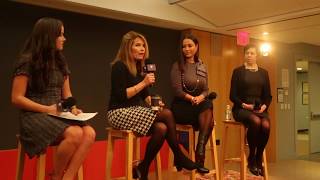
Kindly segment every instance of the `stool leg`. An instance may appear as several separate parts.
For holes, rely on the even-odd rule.
[[[162,180],[162,176],[161,165],[161,161],[160,152],[158,152],[156,156],[156,157],[155,161],[156,160],[155,164],[156,168],[156,172],[157,180]]]
[[[189,154],[190,158],[194,163],[195,161],[195,136],[193,128],[191,128],[188,130],[189,146]],[[193,180],[197,179],[196,178],[196,170],[192,170],[190,175],[190,179]]]
[[[37,161],[37,178],[35,179],[40,180],[44,180],[45,178],[45,174],[46,158],[46,154],[40,154],[40,155]]]
[[[127,150],[126,155],[127,153],[126,160],[126,172],[127,180],[131,180],[133,179],[132,176],[132,171],[133,165],[132,167],[133,159],[133,135],[132,133],[128,133],[127,137],[127,141],[126,144],[127,148],[126,148]]]
[[[16,174],[16,180],[22,180],[24,168],[25,152],[23,147],[22,146],[20,141],[18,139],[18,152],[17,159]]]
[[[106,180],[111,180],[111,175],[112,169],[111,169],[113,157],[113,153],[114,139],[112,137],[112,132],[110,131],[108,131],[107,135],[108,137],[107,142],[106,159],[106,174],[105,176]]]
[[[219,172],[218,157],[217,150],[216,141],[215,132],[215,128],[213,128],[210,138],[211,153],[212,165],[214,165],[215,171],[215,176],[216,180],[219,180],[220,178]]]
[[[222,153],[220,165],[220,179],[223,180],[224,178],[224,165],[226,157],[226,143],[228,136],[228,130],[229,126],[228,125],[224,123],[223,126],[223,135],[221,145],[221,151]]]
[[[264,149],[263,156],[263,166],[264,176],[264,180],[268,180],[268,171],[267,164],[266,153]]]
[[[83,165],[81,165],[78,171],[77,178],[77,180],[83,180]]]
[[[240,168],[240,178],[241,180],[245,180],[246,178],[247,163],[245,151],[245,128],[242,124],[240,127],[240,161],[241,159]]]

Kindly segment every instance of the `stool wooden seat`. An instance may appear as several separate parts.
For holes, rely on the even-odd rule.
[[[23,178],[24,165],[25,157],[25,151],[20,141],[20,135],[17,135],[18,147],[17,163],[16,172],[16,180],[22,180]],[[38,158],[37,159],[37,171],[36,180],[45,180],[45,175],[46,157],[46,152],[41,154],[40,154]],[[77,176],[77,180],[83,180],[83,167],[82,165],[79,169]],[[55,146],[53,146],[55,152]]]
[[[221,177],[223,180],[224,168],[225,163],[233,162],[237,162],[240,163],[240,178],[241,180],[245,180],[247,176],[247,163],[245,147],[246,145],[246,128],[242,123],[234,121],[235,120],[227,120],[223,121],[223,129],[222,148],[222,158],[220,166],[221,172],[220,171]],[[227,148],[226,147],[226,143],[228,140],[228,132],[229,128],[234,128],[239,129],[240,134],[239,138],[240,142],[240,157],[230,158],[226,158],[226,152]],[[264,180],[268,180],[268,176],[267,163],[265,150],[264,149],[263,156],[263,162]]]
[[[211,135],[209,138],[210,146],[209,151],[210,149],[211,155],[211,162],[214,167],[214,169],[210,170],[209,174],[215,174],[215,179],[218,180],[220,179],[219,173],[220,173],[219,169],[218,160],[217,150],[216,145],[215,128],[213,128]],[[189,147],[188,146],[189,152],[188,151],[189,158],[193,161],[195,161],[195,132],[192,126],[193,125],[188,125],[176,124],[176,130],[182,132],[186,132],[188,133]],[[171,150],[169,154],[168,166],[168,170],[173,170],[173,165],[174,167],[173,160],[173,154]],[[201,174],[196,173],[196,170],[192,170],[190,174],[190,179],[192,180],[194,180],[198,177],[196,176],[201,176]]]
[[[140,138],[135,135],[133,131],[129,130],[120,130],[109,127],[105,129],[107,130],[107,140],[106,161],[106,180],[111,180],[111,171],[113,156],[113,151],[114,143],[116,139],[124,139],[126,142],[126,174],[126,180],[131,180],[133,179],[132,175],[133,163],[137,162],[140,158]],[[156,160],[156,172],[157,180],[162,180],[161,163],[160,153],[157,153],[155,160]]]

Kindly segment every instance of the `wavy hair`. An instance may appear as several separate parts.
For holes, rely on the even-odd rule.
[[[144,60],[148,58],[149,58],[149,50],[147,41],[145,37],[141,34],[134,31],[129,31],[129,32],[124,35],[123,35],[119,50],[118,51],[116,56],[112,63],[111,62],[112,65],[118,61],[121,61],[127,66],[130,73],[135,76],[137,75],[137,72],[141,71],[141,70],[144,65]],[[131,50],[134,41],[137,37],[138,38],[142,39],[145,45],[145,55],[143,61],[140,63],[136,63],[133,58],[132,53],[132,48]]]
[[[64,75],[67,74],[66,66],[66,62],[64,57],[61,51],[56,48],[56,40],[61,34],[61,29],[63,25],[62,21],[54,18],[45,17],[40,19],[36,22],[30,35],[26,41],[22,49],[18,58],[19,64],[18,68],[26,63],[30,63],[31,73],[31,87],[36,91],[40,92],[44,90],[48,86],[50,77],[50,71],[54,69],[54,68],[58,68]]]

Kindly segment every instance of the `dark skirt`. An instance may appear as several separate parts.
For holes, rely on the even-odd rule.
[[[252,111],[246,109],[240,108],[239,109],[235,109],[233,112],[233,116],[235,120],[235,121],[243,123],[247,128],[249,124],[249,119],[250,115],[254,114],[255,115],[262,119],[262,118],[266,118],[269,119],[268,111],[267,113],[266,111],[262,113],[256,113]]]
[[[23,146],[26,152],[30,158],[34,157],[35,155],[39,155],[44,152],[48,146],[53,144],[57,142],[62,136],[66,128],[72,125],[85,126],[86,124],[85,122],[79,121],[70,120],[59,118],[54,117],[46,114],[47,113],[41,113],[25,111],[22,111],[20,115],[20,139]]]
[[[143,136],[147,135],[148,132],[156,117],[156,114],[151,108],[147,107],[137,106],[133,106],[131,107],[114,109],[108,111],[107,116],[109,122],[111,126],[117,129],[124,130],[131,130],[137,134],[138,135]]]
[[[183,99],[179,98],[176,97],[173,101],[171,105],[171,109],[173,113],[175,120],[177,124],[186,124],[191,125],[196,129],[198,129],[199,125],[199,120],[198,120],[200,113],[208,109],[213,109],[213,104],[211,100],[207,99],[206,99],[198,105],[192,105],[190,101],[187,101]]]

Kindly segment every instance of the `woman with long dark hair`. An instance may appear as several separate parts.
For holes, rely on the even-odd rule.
[[[57,115],[59,111],[57,104],[63,100],[72,97],[69,80],[70,78],[70,72],[68,68],[67,63],[62,53],[63,47],[66,40],[64,33],[64,27],[62,21],[52,18],[41,18],[35,24],[32,32],[20,54],[14,73],[12,89],[12,103],[20,109],[20,140],[30,158],[38,155],[44,152],[49,145],[54,144],[58,144],[55,156],[54,170],[51,174],[51,180],[73,180],[87,154],[95,140],[95,132],[93,128],[85,123],[70,120],[66,120],[48,115],[49,114]],[[74,105],[70,108],[70,112],[76,115],[83,112]]]
[[[191,34],[183,34],[180,45],[180,57],[179,61],[173,64],[171,71],[171,79],[172,85],[175,95],[175,97],[172,103],[171,109],[178,124],[190,124],[197,130],[199,130],[198,142],[196,148],[196,162],[203,167],[205,159],[205,147],[211,134],[214,125],[213,110],[213,102],[208,98],[208,77],[207,68],[199,58],[199,43],[196,37]]]

